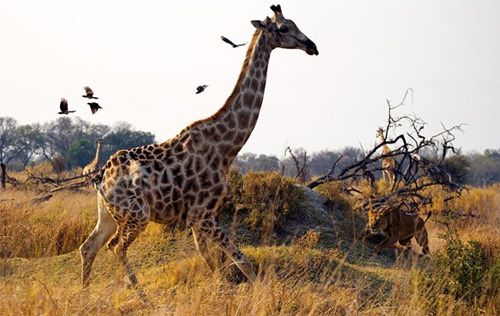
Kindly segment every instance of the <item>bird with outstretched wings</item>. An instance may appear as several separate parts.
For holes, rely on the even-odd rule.
[[[197,87],[197,91],[196,94],[198,94],[204,91],[208,86],[209,85],[201,85]]]
[[[87,103],[90,107],[92,114],[94,114],[99,110],[97,109],[102,109],[102,108],[98,103],[94,102],[89,102],[91,103]]]
[[[225,42],[231,45],[232,45],[233,48],[235,48],[246,45],[248,43],[240,44],[236,44],[232,42],[232,41],[227,38],[223,36],[221,36],[221,39]]]
[[[66,115],[70,113],[77,112],[73,110],[71,111],[68,110],[68,103],[66,99],[65,98],[61,98],[60,107],[60,112],[57,113],[60,114],[64,114]]]
[[[93,90],[90,87],[86,86],[84,88],[86,92],[86,94],[84,95],[82,95],[82,97],[90,99],[98,99],[98,97],[95,97],[93,96],[94,94]]]

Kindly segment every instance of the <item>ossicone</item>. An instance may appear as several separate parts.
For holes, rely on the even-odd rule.
[[[277,5],[271,5],[271,7],[270,7],[272,11],[276,14],[282,15],[282,13],[280,5],[279,4]]]

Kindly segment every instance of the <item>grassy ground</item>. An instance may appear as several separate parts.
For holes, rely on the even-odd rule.
[[[227,276],[234,274],[231,266],[222,274],[213,275],[195,250],[190,231],[183,228],[168,228],[152,223],[130,248],[129,257],[149,301],[146,305],[139,298],[135,290],[126,288],[117,273],[117,261],[110,251],[103,249],[95,261],[89,289],[80,291],[80,258],[77,248],[92,230],[96,220],[96,198],[92,189],[75,192],[60,192],[46,202],[34,204],[27,201],[44,194],[33,189],[25,191],[7,189],[0,196],[0,314],[5,315],[330,315],[494,315],[500,313],[500,297],[498,293],[500,278],[500,186],[473,189],[451,205],[434,205],[434,212],[447,214],[453,234],[443,238],[437,237],[449,231],[441,224],[429,221],[431,258],[390,250],[376,256],[372,242],[363,244],[355,237],[364,224],[364,215],[352,209],[350,198],[341,196],[334,188],[321,192],[329,196],[326,214],[314,214],[307,204],[296,202],[307,198],[299,192],[296,196],[288,182],[273,175],[255,176],[248,178],[236,178],[231,181],[238,198],[225,208],[221,218],[224,227],[246,254],[259,274],[259,281],[253,287],[246,282],[229,282]],[[274,186],[280,189],[269,204],[265,196]],[[476,267],[469,275],[456,274],[469,266]],[[251,186],[257,182],[267,189],[261,192]],[[220,256],[219,250],[212,246],[214,256]],[[274,222],[264,230],[262,224],[270,221]],[[254,192],[252,196],[246,196],[239,191]],[[447,208],[452,208],[455,215],[451,217]],[[298,200],[278,199],[284,196]],[[475,241],[479,244],[468,244],[469,240]],[[452,269],[458,263],[461,269]]]

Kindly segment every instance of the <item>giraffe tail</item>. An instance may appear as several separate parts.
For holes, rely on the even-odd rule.
[[[58,191],[75,189],[87,186],[92,184],[96,184],[100,182],[102,178],[102,169],[92,174],[90,178],[86,178],[86,179],[82,181],[82,180],[64,185],[60,186],[51,190],[51,192],[58,192]]]

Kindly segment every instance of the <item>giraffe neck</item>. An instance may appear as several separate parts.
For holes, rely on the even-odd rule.
[[[382,150],[383,153],[385,154],[390,152],[391,150],[387,145],[383,145]]]
[[[195,134],[203,135],[201,140],[204,144],[208,143],[211,149],[207,151],[207,155],[219,154],[222,159],[222,168],[228,168],[231,163],[250,136],[256,124],[263,100],[269,59],[273,48],[268,43],[265,33],[258,30],[254,33],[251,43],[249,45],[243,65],[237,82],[231,94],[224,105],[214,114],[208,118],[194,123],[184,129],[178,136],[181,140],[185,137]]]
[[[234,138],[226,137],[230,140],[226,143],[221,143],[222,151],[225,155],[229,163],[231,163],[250,136],[256,124],[260,111],[263,99],[265,89],[268,65],[272,49],[268,44],[266,36],[263,32],[257,30],[254,34],[251,42],[248,48],[246,57],[238,80],[231,95],[223,106],[216,115],[218,118],[213,122],[226,126],[228,130],[224,134],[231,136],[234,132]],[[226,146],[230,145],[230,149]]]
[[[92,162],[92,164],[96,164],[97,166],[99,159],[99,155],[101,144],[102,143],[97,143],[96,153],[94,158]]]
[[[390,152],[391,150],[385,143],[382,147],[382,151],[384,154]],[[385,139],[383,135],[380,135],[379,137],[382,143],[385,142]]]

